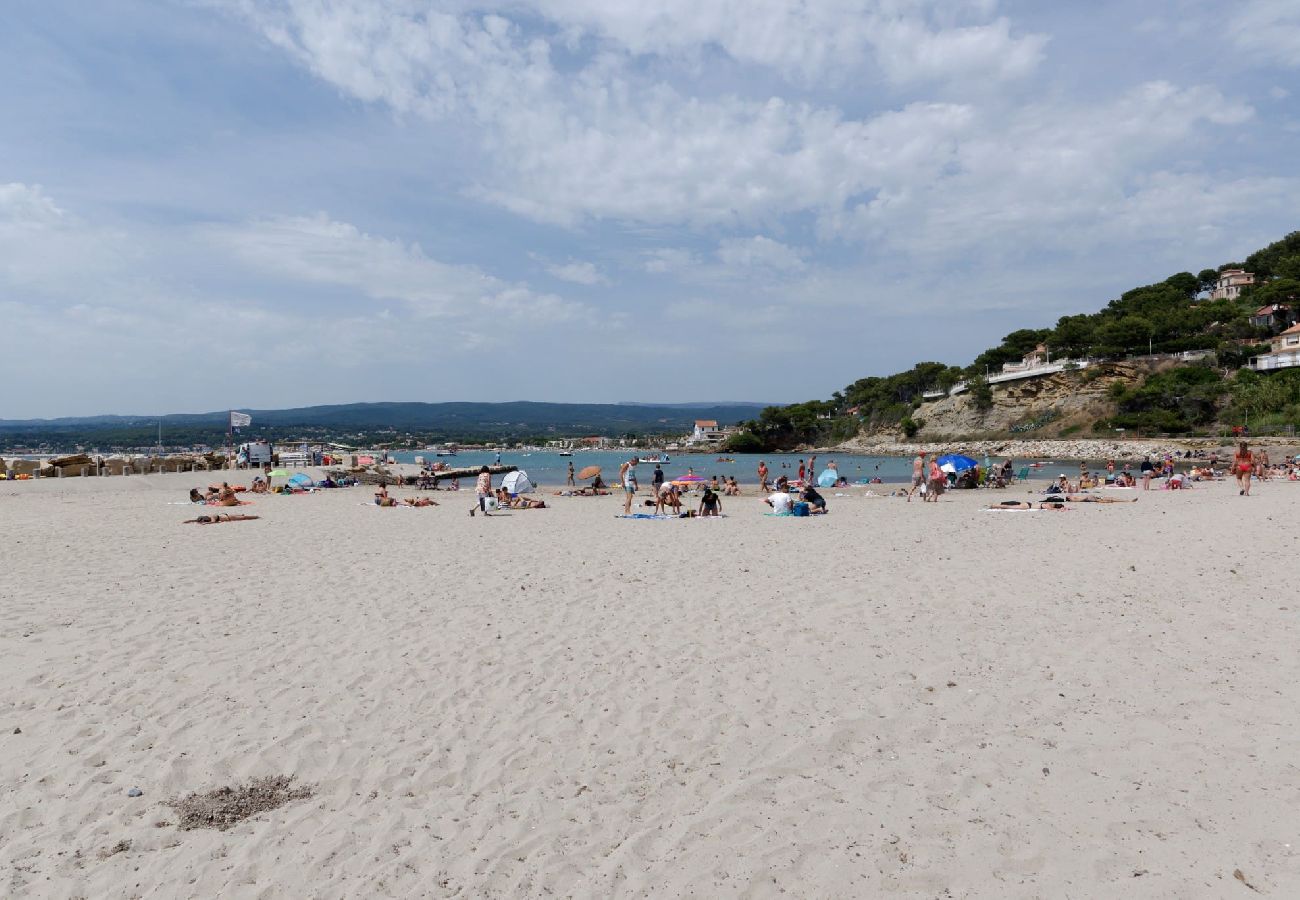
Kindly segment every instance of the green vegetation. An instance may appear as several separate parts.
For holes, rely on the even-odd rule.
[[[946,390],[966,379],[974,406],[983,412],[993,407],[993,390],[983,375],[1000,370],[1005,363],[1018,362],[1043,343],[1054,358],[1116,360],[1135,355],[1211,351],[1217,365],[1228,371],[1243,369],[1252,357],[1268,350],[1269,331],[1248,321],[1258,307],[1275,303],[1300,310],[1300,234],[1299,230],[1247,257],[1243,263],[1227,263],[1216,269],[1176,273],[1157,283],[1129,290],[1097,312],[1060,317],[1053,327],[1017,329],[963,368],[929,361],[891,376],[862,378],[829,400],[764,409],[758,419],[746,423],[746,446],[778,450],[805,443],[826,444],[857,430],[897,426],[910,438],[923,426],[914,415],[925,391]],[[1115,384],[1111,396],[1120,407],[1114,420],[1094,423],[1094,429],[1123,428],[1164,432],[1184,432],[1213,425],[1222,414],[1235,422],[1249,413],[1252,422],[1300,422],[1300,371],[1259,376],[1245,369],[1230,381],[1204,363],[1157,373],[1138,385]],[[1196,299],[1213,288],[1222,269],[1243,268],[1256,274],[1258,284],[1245,288],[1236,300]],[[1077,376],[1085,383],[1103,375],[1092,367]]]
[[[1192,365],[1172,369],[1152,375],[1136,386],[1127,386],[1118,382],[1112,385],[1112,395],[1118,404],[1119,412],[1111,421],[1112,427],[1166,433],[1182,433],[1214,423],[1220,399],[1229,389],[1218,371],[1206,365]]]
[[[1262,375],[1251,370],[1243,369],[1237,373],[1228,388],[1230,400],[1223,417],[1228,423],[1259,425],[1300,423],[1300,369],[1288,369]]]

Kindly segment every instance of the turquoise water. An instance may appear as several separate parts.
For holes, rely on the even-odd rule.
[[[734,476],[740,484],[756,485],[758,480],[756,469],[760,460],[766,461],[772,479],[784,474],[792,479],[796,477],[801,456],[797,454],[733,454],[734,462],[716,462],[718,454],[692,454],[670,455],[670,462],[661,465],[668,480],[687,474],[688,468],[705,478]],[[621,464],[633,455],[630,451],[578,451],[571,457],[562,457],[552,451],[535,451],[528,455],[523,452],[506,450],[499,455],[501,464],[514,465],[527,472],[531,480],[540,485],[562,485],[566,482],[568,465],[571,461],[576,472],[590,465],[601,466],[604,480],[613,481]],[[885,482],[904,482],[910,480],[911,458],[875,456],[837,453],[818,455],[817,465],[819,474],[830,461],[834,460],[841,475],[853,482],[878,476]],[[393,454],[400,463],[414,463],[416,455],[423,456],[427,462],[441,461],[455,467],[489,465],[498,461],[495,452],[461,452],[455,456],[435,457],[432,451],[424,452],[398,452]],[[640,463],[637,470],[639,482],[649,485],[655,465]],[[652,451],[643,451],[641,455],[652,455]]]

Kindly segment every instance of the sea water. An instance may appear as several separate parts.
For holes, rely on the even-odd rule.
[[[716,475],[720,481],[733,475],[741,485],[757,485],[757,468],[760,461],[766,461],[771,481],[784,474],[793,481],[797,477],[800,460],[807,462],[807,454],[670,454],[670,461],[661,465],[667,481],[683,476],[690,470],[706,479]],[[580,450],[567,457],[550,450],[540,451],[503,450],[499,455],[499,463],[524,469],[535,484],[550,486],[566,484],[568,463],[573,463],[575,474],[589,466],[599,466],[607,484],[615,481],[621,464],[634,456],[653,456],[655,451],[619,450]],[[909,482],[911,477],[911,458],[838,453],[820,453],[817,460],[818,475],[834,460],[841,475],[852,483],[878,477],[884,482]],[[493,451],[462,451],[453,456],[436,457],[433,450],[390,453],[400,463],[415,463],[415,456],[422,456],[427,463],[441,462],[456,468],[496,464],[498,455]],[[638,481],[644,486],[652,481],[655,463],[640,463],[637,467]],[[720,462],[719,457],[731,458],[735,462]]]

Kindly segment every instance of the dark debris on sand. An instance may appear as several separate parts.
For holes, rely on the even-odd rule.
[[[240,786],[226,786],[203,794],[194,793],[169,803],[178,813],[178,827],[182,830],[212,828],[223,831],[243,820],[263,812],[275,809],[295,800],[305,799],[313,795],[310,785],[294,785],[294,776],[279,775],[255,778]]]

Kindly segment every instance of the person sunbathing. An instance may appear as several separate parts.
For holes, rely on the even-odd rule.
[[[1058,500],[1049,500],[1036,505],[1026,501],[1004,501],[984,507],[986,510],[999,511],[1022,510],[1051,510],[1058,511],[1067,509],[1065,503]]]
[[[741,492],[737,482],[733,476],[727,478],[727,481],[722,493],[728,496],[739,496]]]
[[[185,520],[182,524],[215,524],[227,522],[246,521],[259,519],[259,516],[254,515],[232,514],[219,514],[210,516],[203,515],[191,520]]]
[[[398,505],[396,501],[388,495],[386,484],[381,486],[380,490],[374,493],[374,501],[377,506],[386,507],[393,507]]]
[[[539,509],[546,508],[545,500],[530,498],[519,496],[515,496],[508,501],[509,508],[516,509]]]
[[[404,505],[411,507],[420,508],[439,505],[437,502],[427,497],[419,498],[406,498],[402,501]]]
[[[259,494],[267,493],[269,489],[269,482],[265,481],[260,476],[256,476],[252,484],[251,492]]]
[[[206,503],[206,497],[202,494],[201,494],[197,488],[192,488],[189,493],[189,499],[191,503],[195,503],[202,504]]]

